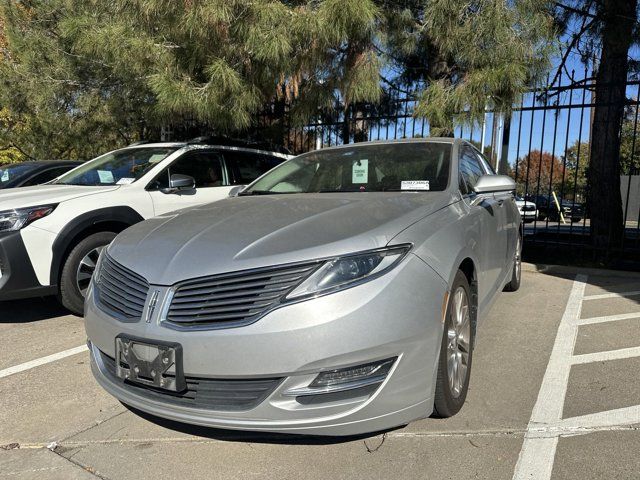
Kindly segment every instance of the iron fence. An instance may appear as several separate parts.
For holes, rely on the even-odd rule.
[[[525,225],[525,242],[530,252],[541,252],[547,256],[554,251],[586,258],[592,253],[589,240],[589,210],[599,207],[587,203],[590,142],[593,112],[596,105],[605,104],[605,99],[595,99],[595,83],[586,72],[578,79],[574,72],[560,78],[554,86],[529,92],[507,117],[487,110],[483,122],[455,128],[455,136],[467,139],[481,148],[500,173],[511,175],[517,181],[517,195],[528,202],[537,204],[538,217]],[[320,112],[312,121],[300,126],[291,126],[289,105],[285,102],[276,102],[260,116],[253,135],[282,144],[295,154],[329,146],[364,141],[422,137],[430,136],[430,127],[425,119],[414,116],[417,99],[416,91],[390,91],[379,105],[364,104],[350,105],[347,109],[337,103],[333,109]],[[626,232],[623,248],[625,254],[640,258],[640,151],[638,135],[638,119],[640,108],[640,81],[630,79],[627,84],[627,98],[621,136],[621,154],[618,159],[621,176],[621,192]]]

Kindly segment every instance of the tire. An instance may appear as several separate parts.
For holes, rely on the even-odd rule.
[[[520,286],[521,280],[521,273],[522,269],[521,264],[522,242],[522,236],[518,234],[518,237],[515,254],[514,255],[511,280],[504,286],[504,291],[510,292],[514,292],[518,290]]]
[[[457,271],[448,303],[438,365],[434,403],[433,415],[442,418],[452,417],[463,407],[467,395],[472,362],[474,339],[475,335],[472,314],[471,294],[469,284],[463,272]]]
[[[91,265],[92,261],[94,269],[97,258],[97,254],[115,238],[116,233],[112,232],[98,232],[87,237],[78,243],[71,251],[65,260],[60,279],[60,286],[59,299],[63,306],[75,314],[82,316],[84,308],[84,292],[88,286],[88,282],[93,271]],[[80,288],[84,287],[84,291]]]

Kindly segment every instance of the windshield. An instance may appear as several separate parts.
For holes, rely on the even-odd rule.
[[[35,169],[37,165],[29,164],[9,164],[7,165],[0,165],[0,188],[1,188],[7,185],[11,182]]]
[[[269,172],[240,195],[288,193],[339,192],[426,191],[442,191],[448,186],[451,144],[431,142],[405,142],[407,143],[361,144],[343,148],[322,150],[299,156],[284,163]]]
[[[102,185],[120,185],[131,184],[140,178],[158,163],[177,150],[177,147],[153,147],[151,148],[128,148],[109,153],[95,159],[59,178],[55,183],[69,185],[97,186]]]

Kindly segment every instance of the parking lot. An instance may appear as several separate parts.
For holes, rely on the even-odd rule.
[[[392,431],[359,438],[334,439],[240,433],[180,425],[132,412],[101,390],[91,376],[82,320],[66,314],[53,300],[32,300],[0,304],[0,336],[3,342],[0,357],[0,479],[32,479],[281,478],[299,478],[574,479],[597,478],[637,479],[640,475],[640,325],[640,274],[562,270],[538,270],[529,264],[524,273],[521,291],[501,294],[485,322],[480,326],[468,399],[461,413],[448,420],[428,418]]]

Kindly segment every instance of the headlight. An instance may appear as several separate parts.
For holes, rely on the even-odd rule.
[[[47,205],[43,206],[24,208],[0,212],[0,231],[17,231],[23,228],[33,222],[48,215],[53,212],[57,205]]]
[[[311,296],[350,287],[358,283],[372,279],[386,272],[395,266],[406,254],[410,249],[410,245],[401,245],[355,255],[341,257],[329,260],[325,263],[291,292],[287,295],[286,299],[297,299],[307,296]]]

